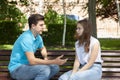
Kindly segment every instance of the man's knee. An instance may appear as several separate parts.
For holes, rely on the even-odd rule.
[[[50,70],[49,66],[45,65],[37,65],[33,67],[35,68],[37,69],[35,69],[38,75],[40,75],[49,76],[50,72]]]
[[[56,72],[56,73],[60,71],[60,69],[59,65],[56,65],[55,64],[51,65],[51,67],[52,71]]]
[[[54,65],[54,68],[56,72],[59,72],[60,68],[59,65]]]

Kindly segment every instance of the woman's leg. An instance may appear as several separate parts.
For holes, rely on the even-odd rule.
[[[91,68],[85,71],[75,73],[69,80],[101,80],[102,72],[102,70],[101,65],[97,64],[94,64]]]
[[[58,80],[69,80],[70,74],[71,76],[72,71],[67,71],[69,72],[66,72],[60,76]]]
[[[18,80],[49,80],[50,70],[49,66],[45,65],[36,65],[32,66],[28,65],[23,65],[21,66],[12,73],[11,74],[12,77]]]
[[[55,75],[59,72],[60,69],[58,65],[53,64],[48,66],[50,66],[51,73],[50,71],[50,73],[49,78],[53,77]]]

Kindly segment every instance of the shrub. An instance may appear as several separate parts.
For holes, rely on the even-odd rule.
[[[0,21],[0,36],[1,40],[0,38],[0,44],[13,44],[16,39],[18,36],[22,31],[20,27],[18,25],[16,21]]]

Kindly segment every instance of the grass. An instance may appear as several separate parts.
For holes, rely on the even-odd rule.
[[[120,50],[120,39],[99,39],[101,46],[102,50]],[[63,47],[59,45],[60,46],[47,46],[46,44],[47,49],[50,50],[74,50],[75,48],[73,43],[73,46],[67,46],[66,44],[66,47]],[[3,44],[5,45],[0,45],[0,49],[3,50],[1,49],[7,50],[11,50],[13,47],[13,45]]]
[[[101,46],[102,50],[120,50],[120,39],[99,39]]]
[[[5,45],[0,45],[0,50],[11,50],[13,47],[13,45],[3,44]]]

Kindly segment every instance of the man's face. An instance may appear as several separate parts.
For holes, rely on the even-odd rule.
[[[45,26],[44,21],[40,20],[42,21],[38,21],[38,22],[35,26],[33,23],[33,27],[34,31],[38,34],[42,34],[43,30],[44,32]]]

